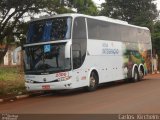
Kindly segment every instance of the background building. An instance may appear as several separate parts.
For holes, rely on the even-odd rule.
[[[16,48],[16,46],[14,45],[9,45],[9,48],[6,54],[3,59],[3,60],[0,65],[3,66],[12,66],[21,65],[22,63],[22,56],[21,52],[18,52],[17,55],[17,63],[14,63],[13,58],[13,53]],[[0,45],[0,51],[3,51],[5,49],[5,45]]]

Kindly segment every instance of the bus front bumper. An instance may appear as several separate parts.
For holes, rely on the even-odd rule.
[[[53,83],[25,83],[25,84],[27,91],[34,91],[49,90],[60,90],[69,89],[73,89],[73,86],[71,82],[70,81],[70,80],[66,81]]]

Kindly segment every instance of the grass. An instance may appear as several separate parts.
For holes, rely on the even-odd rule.
[[[18,69],[16,68],[7,68],[9,67],[6,68],[2,67],[4,68],[0,68],[0,81],[14,80],[15,80],[19,77],[18,74]]]
[[[22,73],[20,69],[22,68],[16,67],[1,67],[0,70],[0,98],[13,96],[14,95],[21,94],[25,92],[26,92],[24,84],[24,76],[23,71]]]

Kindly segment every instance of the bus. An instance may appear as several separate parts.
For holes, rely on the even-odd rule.
[[[129,24],[127,22],[106,17],[102,16],[91,16],[80,14],[63,14],[45,17],[32,20],[29,24],[26,43],[23,47],[24,53],[24,63],[25,81],[25,85],[28,91],[51,90],[62,90],[79,88],[83,87],[90,91],[95,91],[99,84],[108,82],[121,80],[125,79],[134,82],[136,82],[142,79],[152,68],[151,64],[152,50],[151,38],[149,29],[145,27],[141,27]]]

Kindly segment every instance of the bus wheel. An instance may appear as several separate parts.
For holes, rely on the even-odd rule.
[[[91,72],[90,79],[90,83],[88,87],[87,88],[88,91],[95,91],[97,89],[98,85],[98,76],[94,73],[96,72]]]
[[[142,67],[139,72],[139,80],[142,80],[144,76],[144,73]]]
[[[139,74],[138,69],[135,68],[134,71],[134,75],[132,79],[133,82],[137,82],[139,79]]]

